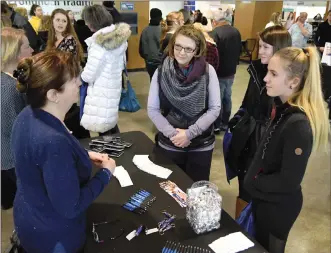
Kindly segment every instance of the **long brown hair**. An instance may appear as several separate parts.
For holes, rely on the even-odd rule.
[[[77,56],[79,61],[82,62],[84,59],[84,55],[83,50],[76,33],[72,25],[68,15],[66,11],[63,9],[56,9],[52,12],[51,17],[51,22],[52,24],[48,32],[48,37],[46,51],[55,49],[55,44],[57,40],[56,35],[56,34],[53,23],[54,17],[56,14],[60,13],[66,16],[67,20],[67,24],[66,29],[62,35],[65,37],[70,35],[75,39],[77,46]]]

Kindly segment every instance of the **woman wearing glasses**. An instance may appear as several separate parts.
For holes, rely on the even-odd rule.
[[[157,144],[162,151],[164,153],[195,181],[204,180],[209,180],[211,162],[215,139],[213,131],[213,123],[218,117],[220,110],[220,94],[218,81],[216,73],[213,67],[206,62],[204,55],[206,51],[206,41],[201,31],[195,29],[193,25],[181,26],[174,34],[169,43],[169,54],[154,74],[151,84],[148,101],[148,115],[158,129],[157,138]]]

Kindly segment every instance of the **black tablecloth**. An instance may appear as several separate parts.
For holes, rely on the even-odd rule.
[[[123,140],[134,143],[132,147],[125,150],[125,154],[116,160],[117,166],[122,165],[129,173],[134,185],[129,187],[121,188],[116,178],[112,178],[110,183],[103,192],[90,207],[87,212],[87,240],[85,249],[85,253],[103,253],[117,252],[121,253],[148,252],[155,253],[161,251],[167,240],[179,242],[185,245],[193,245],[208,249],[208,244],[221,237],[241,230],[234,220],[223,210],[221,221],[221,228],[215,231],[206,234],[200,235],[195,234],[186,220],[185,213],[185,208],[181,208],[178,203],[159,187],[159,182],[165,181],[141,171],[133,164],[132,160],[134,155],[145,154],[149,154],[151,160],[157,164],[171,169],[173,172],[168,179],[174,182],[184,191],[192,185],[193,181],[180,169],[160,154],[159,150],[155,147],[153,142],[142,132],[130,132],[119,134]],[[140,188],[142,188],[152,193],[157,199],[147,213],[141,215],[129,212],[120,206],[127,201],[126,200]],[[162,236],[156,233],[146,236],[144,233],[128,242],[125,236],[142,224],[146,225],[149,229],[157,227],[157,223],[164,218],[162,213],[163,209],[177,216],[176,225],[175,229],[168,231]],[[119,238],[115,240],[107,240],[103,243],[99,244],[94,242],[92,234],[92,222],[112,221],[117,219],[120,221],[108,227],[109,231],[101,231],[105,235],[114,236],[118,234],[121,228],[125,228],[125,233]],[[256,245],[253,247],[243,252],[249,253],[261,253],[266,251],[253,240]],[[90,139],[81,140],[82,144],[87,147]]]

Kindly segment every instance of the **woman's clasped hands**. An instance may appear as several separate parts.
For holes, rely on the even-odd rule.
[[[188,147],[190,144],[191,143],[186,134],[186,130],[184,129],[180,129],[176,128],[177,134],[171,138],[170,139],[175,146],[182,148]]]

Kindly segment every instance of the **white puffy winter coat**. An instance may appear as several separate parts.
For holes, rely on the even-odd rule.
[[[126,59],[125,52],[128,46],[127,41],[131,34],[130,25],[123,23],[103,28],[98,31],[85,41],[88,46],[88,56],[87,63],[80,77],[88,83],[88,87],[81,124],[86,129],[95,132],[103,133],[111,129],[117,124],[118,118],[118,109],[122,87],[122,72],[124,68]]]

